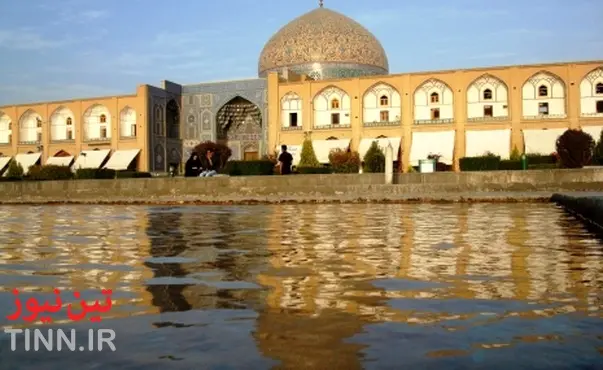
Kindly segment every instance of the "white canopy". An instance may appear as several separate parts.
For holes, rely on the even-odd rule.
[[[302,145],[292,145],[284,144],[287,145],[287,150],[293,157],[293,161],[292,165],[298,165],[301,159],[301,153]],[[277,157],[277,159],[281,152],[281,145],[278,145],[276,149]]]
[[[67,166],[70,166],[74,160],[74,156],[70,156],[60,157],[52,156],[54,157],[49,157],[46,162],[46,165]]]
[[[413,166],[418,166],[419,160],[427,159],[430,154],[437,154],[441,155],[440,162],[450,165],[453,163],[455,140],[455,130],[448,130],[446,131],[418,132],[413,132],[410,157],[410,164]]]
[[[4,157],[0,157],[0,173],[6,168],[12,158],[13,157],[7,156],[2,156]]]
[[[350,139],[339,139],[335,140],[313,140],[312,143],[314,151],[319,163],[329,163],[329,155],[331,151],[336,149],[347,150],[350,144]]]
[[[98,169],[109,154],[111,150],[107,149],[101,150],[88,150],[82,151],[76,160],[73,166],[74,169],[85,168],[93,168]]]
[[[523,132],[525,148],[525,154],[540,154],[547,155],[556,151],[556,142],[559,136],[561,136],[568,128],[557,128],[553,129],[524,129]]]
[[[104,168],[108,169],[119,170],[127,170],[130,165],[139,153],[141,149],[132,149],[130,150],[116,150],[109,159],[104,167]]]
[[[398,158],[401,142],[401,137],[391,137],[389,138],[367,138],[361,139],[359,146],[358,152],[361,160],[362,161],[373,141],[377,141],[379,146],[384,153],[387,146],[391,143],[393,150],[393,157],[395,162]]]
[[[582,126],[582,131],[583,131],[591,135],[595,142],[599,142],[598,141],[600,137],[602,129],[603,131],[603,126]]]
[[[29,170],[29,167],[37,163],[41,156],[41,153],[37,152],[39,153],[18,154],[15,156],[15,160],[21,165],[24,171],[24,174],[27,174]]]
[[[501,157],[501,159],[506,159],[510,158],[511,133],[511,129],[503,129],[499,130],[466,130],[466,147],[465,156],[470,157],[481,156],[488,152],[490,152]]]

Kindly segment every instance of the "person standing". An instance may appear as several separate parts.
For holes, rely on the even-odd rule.
[[[195,152],[187,161],[185,167],[185,177],[197,177],[201,171],[201,167],[202,165],[201,161],[199,157]]]
[[[280,165],[280,171],[281,175],[284,175],[291,174],[291,168],[293,160],[293,156],[287,151],[287,146],[282,144],[281,148],[282,152],[278,157],[278,161]]]

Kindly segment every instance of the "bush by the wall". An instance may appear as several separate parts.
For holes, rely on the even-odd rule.
[[[360,158],[358,153],[356,152],[339,149],[335,149],[329,153],[329,160],[333,173],[358,173],[360,166]]]
[[[603,130],[602,130],[599,137],[598,141],[596,145],[593,157],[593,164],[599,165],[603,165]]]
[[[499,164],[499,170],[522,170],[522,164],[521,160],[515,160],[512,159],[508,160],[501,160]]]
[[[460,159],[459,162],[461,171],[494,171],[499,169],[500,161],[501,161],[500,157],[493,154],[488,154],[488,155],[472,157],[465,157]]]
[[[535,165],[544,164],[553,164],[557,163],[557,157],[553,154],[527,154],[526,156],[528,165],[529,164]]]
[[[69,166],[47,165],[41,166],[39,165],[35,165],[30,167],[27,175],[27,179],[35,181],[63,180],[68,180],[73,178],[74,176]]]
[[[385,156],[383,152],[379,146],[377,141],[373,141],[363,159],[364,164],[363,167],[363,172],[372,173],[377,173],[385,171]]]
[[[318,161],[313,148],[312,142],[310,139],[306,138],[303,143],[301,152],[300,161],[297,167],[320,167],[320,163]]]
[[[21,164],[16,161],[16,160],[12,159],[9,164],[7,171],[7,179],[14,180],[21,179],[23,178],[24,170]]]
[[[296,170],[297,170],[297,173],[302,174],[329,174],[333,172],[334,171],[330,168],[326,167],[308,167],[298,166]]]
[[[221,172],[228,175],[233,176],[260,176],[273,175],[274,173],[275,162],[271,160],[254,160],[252,161],[228,161],[225,166]]]
[[[141,172],[126,170],[115,171],[115,178],[119,178],[117,179],[124,178],[152,178],[152,174],[148,172]]]
[[[76,170],[75,177],[77,179],[116,179],[116,170],[107,169],[85,168],[81,168]]]
[[[568,129],[557,139],[556,146],[557,152],[560,158],[560,162],[564,168],[581,168],[591,162],[595,147],[595,143],[591,135],[581,130]]]

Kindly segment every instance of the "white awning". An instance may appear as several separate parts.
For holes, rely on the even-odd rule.
[[[88,150],[82,151],[76,160],[73,166],[74,169],[85,168],[93,168],[98,169],[109,154],[111,150],[107,149],[101,150]]]
[[[46,165],[65,166],[70,166],[74,160],[74,156],[70,156],[60,157],[52,156],[54,157],[49,157],[46,162]]]
[[[427,159],[430,154],[437,154],[441,155],[440,162],[450,165],[453,163],[455,140],[455,130],[448,130],[446,131],[420,132],[413,132],[410,157],[410,164],[413,166],[418,166],[419,160]]]
[[[481,156],[489,152],[499,156],[503,159],[510,159],[511,129],[503,129],[501,130],[466,130],[466,144],[465,157],[472,157]]]
[[[0,173],[7,167],[9,163],[12,158],[13,157],[7,156],[2,156],[4,157],[0,157]]]
[[[347,150],[350,144],[350,139],[339,139],[335,140],[313,140],[312,143],[314,151],[319,163],[329,163],[329,155],[331,151],[336,149]]]
[[[598,141],[601,135],[601,131],[603,130],[603,126],[582,126],[582,131],[586,132],[586,133],[590,134],[595,142],[599,142]]]
[[[35,165],[41,157],[41,153],[37,152],[39,153],[19,154],[15,155],[15,159],[22,167],[24,171],[24,174],[27,174],[30,166]]]
[[[392,137],[388,138],[367,138],[361,139],[358,150],[359,156],[361,161],[363,161],[366,154],[372,144],[373,141],[377,141],[378,145],[385,154],[385,150],[387,146],[391,143],[393,150],[393,155],[394,161],[398,160],[401,142],[401,137]]]
[[[292,165],[293,165],[297,166],[299,163],[301,159],[301,155],[302,145],[292,145],[284,144],[287,145],[287,152],[288,152],[293,156],[293,160]],[[281,152],[281,144],[276,147],[277,159]]]
[[[116,170],[127,170],[130,165],[134,160],[139,153],[141,149],[133,149],[131,150],[116,150],[111,156],[104,167],[104,168]]]
[[[524,129],[523,132],[525,148],[525,154],[540,154],[547,155],[556,152],[556,142],[559,136],[561,136],[568,128],[558,128],[554,129]]]

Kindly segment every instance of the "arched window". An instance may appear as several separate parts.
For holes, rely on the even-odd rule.
[[[483,99],[486,100],[491,100],[492,98],[492,90],[488,89],[485,89],[483,92]]]
[[[430,99],[431,103],[438,103],[439,101],[439,94],[435,92],[434,92],[430,95]]]
[[[72,125],[72,118],[70,117],[69,116],[66,120],[66,124],[68,125]]]
[[[340,108],[340,104],[338,99],[332,99],[331,104],[331,109],[338,109]]]
[[[389,104],[389,100],[388,96],[384,95],[380,97],[380,105],[383,106],[388,106]]]
[[[544,85],[541,85],[538,90],[538,96],[540,97],[544,97],[548,96],[548,87]]]
[[[598,94],[603,94],[603,83],[597,83],[595,89],[595,93]]]
[[[40,128],[42,127],[42,122],[41,118],[36,118],[36,124],[37,126],[35,127]]]
[[[100,123],[106,123],[106,116],[105,114],[101,114],[100,117]]]

